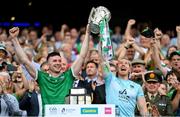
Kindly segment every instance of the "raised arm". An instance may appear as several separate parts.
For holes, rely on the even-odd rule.
[[[65,35],[65,31],[69,30],[68,29],[68,26],[65,24],[64,23],[61,27],[60,33],[61,35],[61,37],[64,41]]]
[[[125,32],[125,37],[131,35],[131,33],[130,35],[132,25],[133,25],[137,22],[133,19],[130,19],[128,22]],[[126,38],[125,39],[126,41]]]
[[[71,67],[73,71],[75,76],[79,76],[78,75],[81,70],[82,66],[87,54],[89,49],[89,45],[90,35],[89,24],[87,24],[85,38],[82,45],[80,55],[79,56],[72,65],[72,67]]]
[[[129,44],[128,46],[128,42],[124,42],[126,43],[121,44],[120,50],[117,56],[119,61],[120,59],[125,58],[126,54],[126,52],[128,48]]]
[[[152,53],[152,57],[151,55],[153,61],[154,61],[155,66],[162,71],[161,61],[159,55],[159,51],[158,47],[157,42],[154,38],[151,42]]]
[[[162,33],[157,30],[156,29],[155,35],[155,39],[152,39],[151,43],[152,53],[152,57],[151,55],[153,62],[154,60],[154,63],[158,69],[162,71],[163,75],[166,76],[167,72],[167,70],[162,67],[161,62],[160,55],[159,44],[159,40],[161,36],[162,38]]]
[[[180,48],[180,26],[176,26],[177,37],[177,41],[178,51]]]
[[[102,42],[100,40],[98,48],[98,53],[100,57],[100,66],[102,70],[101,73],[102,73],[102,77],[105,78],[108,74],[110,71],[110,66],[108,61],[104,59],[102,54],[101,45]]]
[[[36,71],[32,64],[31,63],[31,62],[26,55],[20,45],[17,37],[19,33],[19,28],[17,27],[13,27],[13,28],[9,30],[9,32],[10,38],[13,44],[15,50],[15,54],[16,54],[20,62],[24,65],[25,65],[25,66],[27,70],[33,78],[36,78]]]
[[[126,49],[129,45],[129,43],[127,43],[128,39],[132,37],[130,33],[130,32],[132,25],[136,24],[135,23],[135,20],[131,19],[128,21],[128,22],[125,32],[124,38],[125,42],[120,45],[118,49],[115,53],[116,56],[120,56],[119,55],[123,50],[124,52],[124,46]]]
[[[141,57],[142,56],[145,54],[143,50],[135,43],[135,39],[132,37],[131,33],[131,29],[132,25],[133,25],[137,22],[133,19],[130,19],[128,22],[125,32],[125,40],[130,42],[128,43],[131,45],[132,45],[135,50],[140,53]]]

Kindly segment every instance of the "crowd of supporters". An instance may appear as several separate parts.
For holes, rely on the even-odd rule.
[[[99,35],[92,34],[88,24],[80,29],[70,28],[67,23],[62,25],[60,30],[53,30],[53,27],[44,26],[40,32],[33,28],[22,28],[14,27],[7,30],[1,27],[0,34],[0,116],[40,116],[44,115],[44,109],[46,104],[64,104],[66,103],[65,99],[69,94],[70,89],[74,87],[85,88],[87,92],[87,94],[91,96],[91,104],[114,104],[119,113],[116,113],[117,116],[146,116],[150,115],[155,116],[180,116],[180,61],[180,26],[173,27],[177,32],[169,31],[170,30],[163,31],[157,28],[153,29],[147,24],[141,24],[141,26],[134,27],[135,24],[138,25],[134,19],[129,19],[124,33],[122,33],[120,26],[115,26],[114,30],[110,31],[114,55],[113,59],[108,61],[103,58],[100,48],[100,42]]]

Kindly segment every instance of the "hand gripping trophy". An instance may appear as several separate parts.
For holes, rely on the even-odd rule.
[[[102,55],[106,60],[110,60],[112,59],[114,55],[113,51],[112,44],[110,36],[109,24],[108,23],[111,18],[111,14],[109,10],[106,8],[102,6],[100,6],[96,8],[93,7],[90,13],[88,22],[90,25],[90,29],[93,34],[100,34],[100,38],[101,44]]]

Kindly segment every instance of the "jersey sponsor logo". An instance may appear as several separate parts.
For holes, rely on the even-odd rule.
[[[121,91],[119,91],[119,100],[121,100],[127,102],[128,102],[130,97],[126,94],[128,94],[126,89],[125,89]]]
[[[123,91],[119,91],[120,94],[127,94],[127,92],[125,88]]]
[[[110,107],[105,107],[105,112],[104,110],[105,114],[112,114],[112,108]]]
[[[130,88],[134,88],[134,86],[132,85],[130,85]]]
[[[76,110],[72,108],[63,108],[60,110],[61,114],[67,114],[75,112]]]
[[[49,110],[50,114],[57,114],[57,109],[54,105],[54,107],[50,107]]]

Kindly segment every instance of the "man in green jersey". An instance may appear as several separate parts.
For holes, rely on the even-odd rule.
[[[61,73],[61,57],[59,53],[55,52],[50,53],[47,57],[47,61],[49,66],[49,70],[48,73],[46,73],[42,71],[36,71],[31,62],[32,61],[29,61],[26,55],[21,47],[17,38],[17,37],[19,33],[19,28],[17,27],[13,27],[13,28],[9,30],[10,38],[14,46],[15,52],[21,63],[25,66],[27,70],[31,75],[32,77],[38,81],[42,98],[43,109],[43,111],[46,104],[64,104],[66,95],[68,95],[69,91],[73,84],[73,82],[76,76],[78,76],[79,72],[81,71],[81,67],[83,63],[87,53],[88,53],[89,37],[90,33],[89,29],[89,25],[87,25],[86,30],[86,34],[85,39],[83,42],[82,49],[79,56],[72,65],[70,69],[63,73]]]

